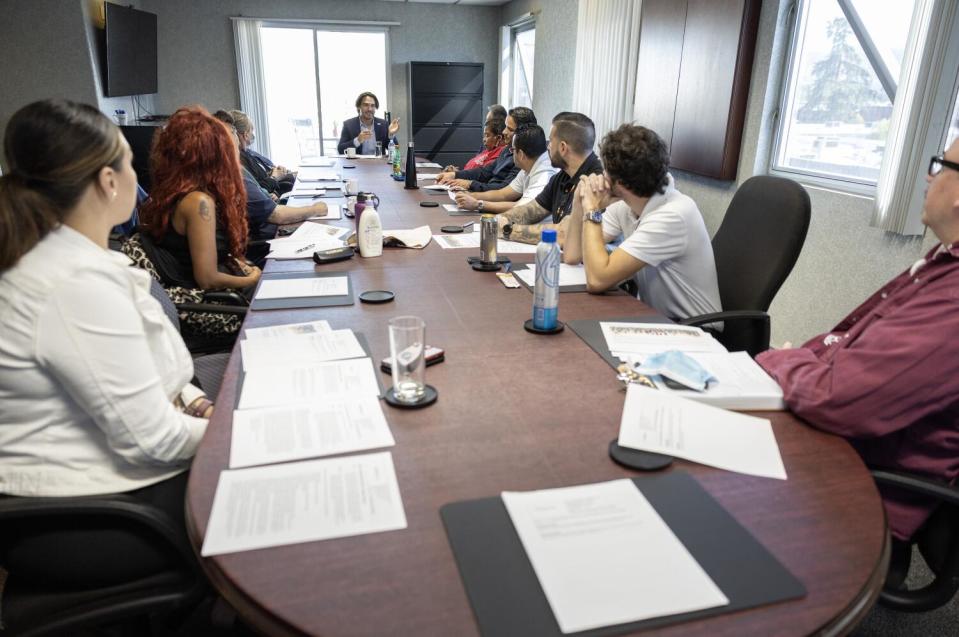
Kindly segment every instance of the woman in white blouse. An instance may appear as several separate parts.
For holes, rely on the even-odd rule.
[[[95,108],[63,100],[46,100],[25,106],[10,119],[3,142],[9,172],[0,177],[0,494],[23,496],[75,496],[124,492],[164,505],[176,519],[182,520],[184,478],[213,406],[189,381],[193,376],[192,360],[180,336],[149,292],[149,274],[130,266],[129,259],[106,248],[110,228],[127,219],[135,203],[137,177],[131,165],[132,152],[117,127]]]

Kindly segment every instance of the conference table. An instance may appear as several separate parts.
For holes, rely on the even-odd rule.
[[[625,395],[614,371],[569,328],[557,335],[534,335],[522,329],[530,315],[532,296],[526,288],[506,289],[493,273],[473,271],[466,262],[471,249],[442,249],[434,240],[423,249],[385,249],[383,255],[316,266],[310,260],[269,261],[264,272],[349,271],[355,292],[380,289],[393,290],[396,300],[387,304],[248,312],[243,328],[326,319],[334,329],[351,328],[365,337],[376,363],[389,353],[387,322],[391,317],[412,314],[426,319],[428,344],[445,348],[446,362],[427,368],[426,379],[440,394],[436,404],[413,411],[382,405],[397,444],[391,450],[408,524],[403,530],[200,558],[214,587],[253,629],[268,635],[475,635],[479,631],[438,511],[447,503],[499,495],[502,491],[526,491],[636,477],[640,474],[615,464],[607,455],[608,442],[617,436]],[[885,516],[877,490],[861,460],[845,440],[810,428],[786,411],[756,414],[771,420],[788,476],[786,481],[747,476],[676,459],[668,470],[687,472],[808,589],[805,598],[673,625],[652,632],[664,635],[792,635],[848,633],[871,607],[881,588],[889,557]],[[234,348],[213,416],[193,462],[186,502],[189,533],[199,556],[220,471],[228,468],[232,413],[239,392],[240,353]],[[450,202],[446,195],[407,189],[390,178],[387,162],[356,159],[348,170],[340,158],[336,169],[346,178],[357,178],[360,190],[378,194],[383,228],[439,227],[479,217],[451,217],[441,208],[419,207],[419,201]],[[655,316],[654,310],[618,291],[602,295],[566,293],[560,295],[559,320]],[[534,255],[510,255],[515,263],[531,262]],[[327,222],[347,226],[351,219]]]

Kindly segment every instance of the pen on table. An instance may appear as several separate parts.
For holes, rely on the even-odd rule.
[[[511,271],[512,261],[508,261],[503,264],[504,269],[504,273],[510,273]]]
[[[315,244],[311,244],[295,250],[294,253],[300,253],[308,250],[315,247]]]
[[[462,227],[464,230],[472,226],[475,223],[472,221],[470,221],[462,225]]]

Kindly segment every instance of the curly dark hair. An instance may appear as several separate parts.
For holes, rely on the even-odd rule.
[[[360,108],[361,104],[366,97],[371,97],[374,102],[375,108],[379,109],[379,103],[378,99],[374,93],[366,91],[360,94],[357,98],[355,102],[355,106],[358,111]]]
[[[601,145],[601,158],[607,174],[612,182],[618,182],[637,196],[646,197],[664,193],[668,182],[669,152],[663,139],[653,131],[645,127],[631,124],[623,124],[617,129],[608,133],[604,138]]]

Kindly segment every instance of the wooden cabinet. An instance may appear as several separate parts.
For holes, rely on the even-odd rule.
[[[482,128],[485,115],[482,104],[484,65],[480,63],[410,62],[408,68],[410,92],[410,108],[413,139],[417,155],[423,155],[443,165],[451,164],[462,165],[476,154],[482,143]]]
[[[656,131],[669,143],[673,168],[724,180],[735,180],[738,163],[761,4],[760,0],[643,0],[635,106],[636,121]]]

